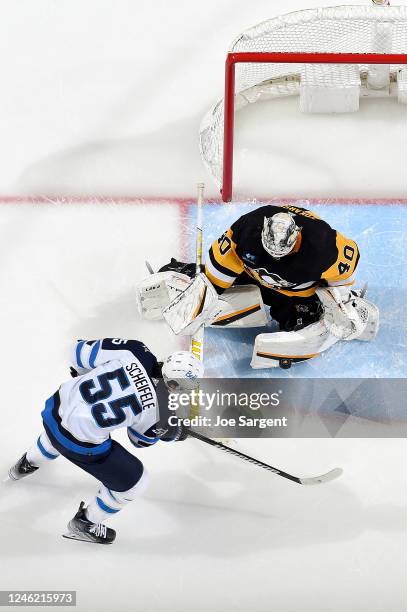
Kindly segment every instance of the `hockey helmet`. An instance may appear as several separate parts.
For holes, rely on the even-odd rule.
[[[189,391],[195,389],[198,385],[198,379],[203,376],[204,368],[202,362],[189,351],[177,351],[168,356],[164,361],[162,368],[162,375],[167,388],[173,391]]]
[[[263,248],[274,258],[278,259],[287,255],[293,250],[300,232],[301,228],[296,225],[293,215],[285,212],[275,214],[271,217],[265,217],[261,236]]]

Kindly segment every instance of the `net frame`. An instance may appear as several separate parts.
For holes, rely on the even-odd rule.
[[[233,193],[233,167],[234,145],[235,97],[234,89],[235,77],[235,65],[241,63],[277,63],[316,64],[341,64],[386,65],[390,64],[407,65],[407,54],[352,54],[318,53],[231,53],[227,56],[225,72],[224,124],[223,149],[223,173],[221,195],[224,202],[231,201]]]
[[[233,188],[234,118],[236,108],[253,101],[245,93],[268,82],[276,86],[276,93],[270,97],[292,95],[299,82],[295,69],[291,70],[285,67],[324,64],[348,66],[359,65],[361,75],[371,67],[381,65],[389,65],[391,69],[391,82],[397,82],[396,72],[407,66],[407,7],[359,6],[344,6],[300,11],[266,21],[245,31],[233,43],[225,61],[225,87],[224,98],[218,101],[203,120],[200,133],[200,150],[205,164],[220,186],[222,201],[231,201]],[[339,33],[341,24],[348,29],[346,41],[334,36],[329,41],[329,35],[320,44],[320,49],[311,52],[312,41],[305,39],[291,40],[289,34],[298,24],[304,29],[315,23],[318,27],[333,22]],[[203,138],[220,137],[215,132],[213,119],[216,113],[223,115],[223,155],[220,161],[221,151],[215,152],[213,163],[205,154]],[[257,65],[266,79],[250,80],[244,70],[236,76],[236,68],[245,65]],[[375,39],[366,35],[368,28],[385,28],[388,23],[394,30],[394,35],[390,40],[385,36]],[[282,50],[285,33],[293,50],[287,51]],[[212,168],[216,165],[222,168],[222,176],[217,177]],[[249,50],[264,45],[269,46],[272,50],[263,51]],[[282,67],[280,73],[272,68],[267,71],[266,65]],[[349,47],[349,52],[342,50]]]

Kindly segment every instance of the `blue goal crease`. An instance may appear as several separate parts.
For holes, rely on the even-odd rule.
[[[298,200],[297,205],[313,210],[333,227],[358,243],[361,255],[356,277],[358,288],[368,282],[367,297],[380,308],[380,330],[374,342],[340,342],[319,357],[294,366],[290,370],[274,369],[252,370],[250,363],[254,341],[257,334],[266,332],[268,328],[248,329],[206,329],[205,334],[205,376],[216,377],[221,374],[225,377],[252,377],[351,378],[404,378],[407,374],[407,327],[404,306],[407,302],[407,238],[407,206],[396,204],[311,204]],[[240,216],[263,203],[236,203],[225,205],[204,205],[203,224],[204,254],[213,242]],[[195,232],[189,234],[186,250],[193,262],[195,251]],[[188,222],[191,228],[195,228],[196,206],[192,203],[188,208]]]

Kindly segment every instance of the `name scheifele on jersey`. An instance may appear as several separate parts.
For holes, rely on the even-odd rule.
[[[125,366],[126,370],[134,385],[138,392],[138,396],[142,410],[154,406],[156,401],[154,388],[151,380],[140,366],[139,362],[133,362]]]
[[[42,414],[45,428],[56,441],[68,451],[85,456],[96,455],[106,452],[111,447],[110,433],[119,428],[126,427],[130,441],[138,447],[154,444],[158,439],[155,429],[159,420],[159,403],[153,378],[159,368],[157,359],[142,342],[135,340],[106,338],[97,340],[79,340],[74,347],[72,362],[80,376],[62,384],[54,396],[48,401]]]
[[[289,205],[278,206],[266,205],[248,213],[239,218],[211,247],[206,260],[205,273],[219,292],[231,286],[240,274],[246,273],[257,283],[288,296],[306,297],[314,294],[316,287],[322,284],[352,284],[351,278],[356,268],[359,258],[357,243],[338,232],[312,212],[300,207]],[[289,212],[293,214],[296,223],[301,229],[297,242],[292,253],[280,259],[272,258],[262,246],[261,235],[265,218],[280,212]]]

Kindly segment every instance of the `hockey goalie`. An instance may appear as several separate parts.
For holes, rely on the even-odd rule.
[[[270,317],[278,323],[279,331],[261,334],[256,337],[251,364],[253,368],[276,367],[289,367],[294,363],[316,357],[339,341],[361,340],[372,341],[378,331],[379,317],[378,308],[364,297],[363,291],[354,289],[355,273],[359,259],[359,251],[356,242],[344,236],[310,210],[296,206],[283,204],[262,206],[240,217],[212,245],[207,255],[204,271],[196,275],[195,264],[177,262],[174,258],[158,272],[143,280],[137,288],[138,306],[142,316],[150,319],[163,317],[175,334],[192,335],[203,326],[246,327],[266,326],[268,322],[265,305],[269,307]]]

